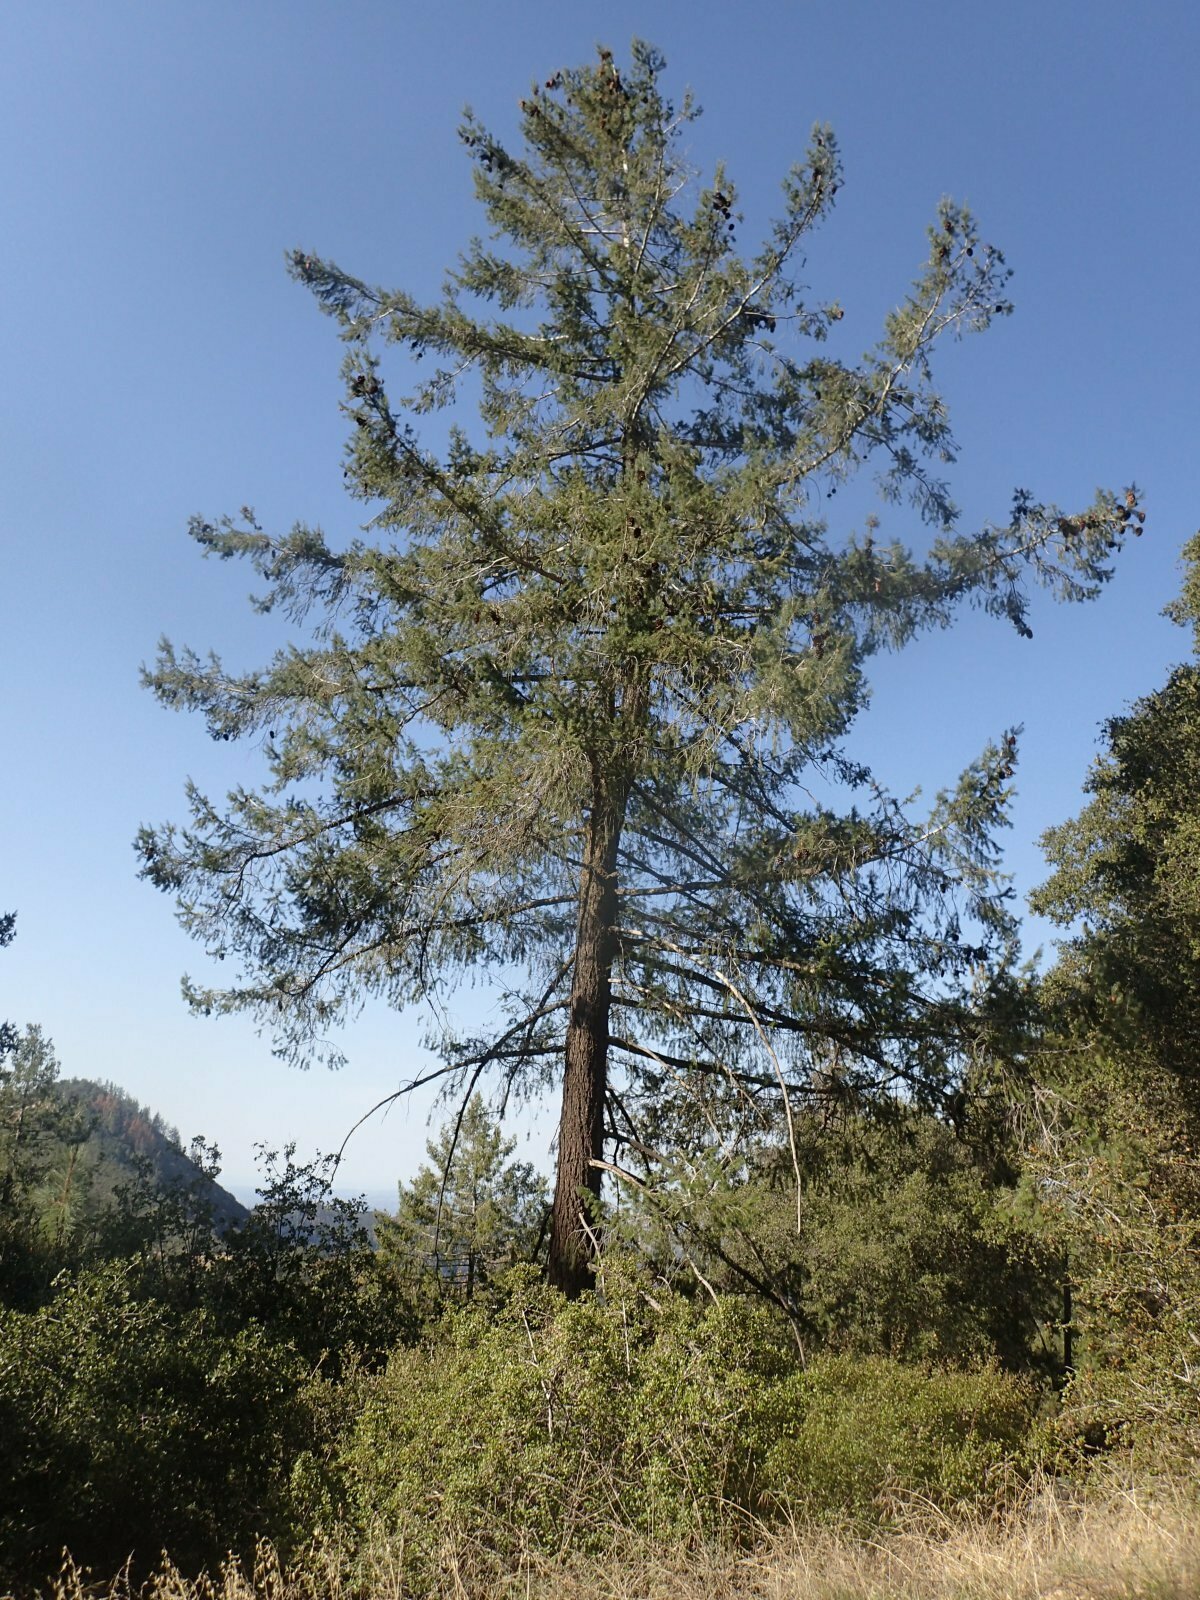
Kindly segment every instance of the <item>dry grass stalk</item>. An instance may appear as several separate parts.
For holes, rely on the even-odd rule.
[[[1195,1600],[1200,1594],[1200,1497],[1194,1484],[1153,1489],[1121,1487],[1077,1501],[1048,1486],[1030,1495],[1018,1511],[1002,1519],[949,1520],[913,1506],[897,1531],[870,1540],[826,1528],[796,1528],[767,1535],[750,1552],[736,1553],[713,1548],[666,1550],[631,1543],[598,1560],[549,1561],[529,1556],[500,1566],[493,1554],[468,1544],[446,1545],[434,1585],[415,1590],[405,1584],[402,1547],[380,1541],[356,1562],[352,1574],[334,1549],[313,1553],[302,1567],[285,1572],[270,1547],[261,1547],[251,1573],[232,1563],[214,1577],[190,1583],[167,1563],[136,1598],[126,1581],[96,1586],[68,1562],[52,1593],[52,1600],[418,1600],[641,1600]]]

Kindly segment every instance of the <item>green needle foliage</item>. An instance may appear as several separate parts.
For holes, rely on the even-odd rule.
[[[400,1183],[396,1215],[375,1214],[381,1258],[396,1275],[419,1290],[422,1303],[432,1308],[444,1297],[471,1300],[478,1289],[492,1283],[500,1270],[534,1257],[545,1225],[545,1184],[529,1163],[512,1160],[517,1140],[506,1139],[490,1115],[478,1092],[467,1102],[455,1126],[447,1126],[426,1146],[431,1164],[423,1165],[410,1185]]]
[[[1165,685],[1105,724],[1106,748],[1085,783],[1091,799],[1077,817],[1047,832],[1042,842],[1054,872],[1031,898],[1032,908],[1072,931],[1052,986],[1052,996],[1069,1004],[1074,1020],[1100,1033],[1107,1043],[1157,1060],[1166,1069],[1194,1086],[1197,1076],[1196,1041],[1200,1023],[1200,823],[1196,803],[1200,774],[1200,744],[1196,732],[1200,710],[1200,659],[1175,667]],[[1173,620],[1192,628],[1200,652],[1200,539],[1198,535],[1184,548],[1185,578],[1182,595],[1166,609]]]
[[[0,1059],[15,1050],[17,1043],[17,1031],[14,1024],[8,1021],[0,1021]],[[0,913],[0,949],[11,943],[15,931],[16,913]]]
[[[200,711],[215,739],[262,738],[269,778],[216,804],[192,789],[190,825],[141,831],[143,874],[176,898],[184,927],[241,973],[228,988],[189,987],[202,1011],[249,1010],[293,1059],[321,1055],[329,1021],[367,994],[405,1007],[481,966],[510,989],[511,1017],[488,1038],[446,1040],[447,1064],[470,1090],[489,1066],[530,1092],[560,1082],[563,1098],[549,1264],[552,1282],[575,1293],[587,1282],[587,1196],[598,1196],[609,1133],[637,1142],[642,1115],[681,1083],[741,1084],[749,1093],[868,1092],[884,1084],[943,1095],[987,1008],[963,993],[966,973],[988,967],[1010,938],[993,870],[1014,741],[989,751],[931,816],[913,821],[838,746],[866,697],[866,661],[976,603],[1025,631],[1029,578],[1072,600],[1094,594],[1133,514],[1109,492],[1076,517],[1017,492],[1008,520],[965,534],[940,473],[954,442],[930,369],[934,346],[1006,314],[1007,268],[964,209],[943,201],[930,232],[928,260],[870,352],[855,362],[834,353],[841,307],[808,301],[798,274],[843,180],[833,133],[822,127],[784,182],[780,216],[755,254],[739,250],[737,193],[722,168],[706,184],[686,165],[681,140],[696,108],[664,97],[661,56],[636,42],[627,68],[609,54],[538,84],[521,104],[521,148],[509,149],[468,114],[462,129],[489,235],[466,248],[434,305],[365,284],[329,262],[297,251],[290,268],[338,324],[346,344],[347,488],[370,508],[369,536],[335,546],[315,527],[272,536],[249,515],[190,527],[205,553],[248,558],[265,586],[256,604],[308,627],[307,639],[246,676],[165,643],[147,682],[165,705]],[[837,487],[868,466],[924,551],[875,540],[875,523],[834,536],[820,512]],[[405,384],[400,356],[427,363]]]
[[[1103,749],[1084,785],[1090,797],[1077,816],[1048,831],[1042,842],[1053,870],[1030,904],[1069,932],[1043,988],[1052,1029],[1037,1064],[1042,1096],[1029,1112],[1041,1202],[1070,1245],[1076,1318],[1081,1330],[1081,1371],[1070,1395],[1094,1438],[1126,1438],[1145,1458],[1161,1464],[1169,1447],[1179,1444],[1193,1461],[1200,1444],[1200,1387],[1196,1365],[1200,1302],[1200,1055],[1200,866],[1200,659],[1175,666],[1164,685],[1107,722]],[[1200,540],[1198,535],[1185,546],[1183,591],[1166,613],[1190,629],[1200,653]]]
[[[78,1105],[62,1094],[59,1084],[59,1065],[52,1043],[35,1024],[18,1033],[10,1056],[0,1056],[0,1306],[32,1306],[47,1295],[56,1274],[75,1257],[92,1212],[93,1161],[86,1147],[90,1131],[87,1118]]]

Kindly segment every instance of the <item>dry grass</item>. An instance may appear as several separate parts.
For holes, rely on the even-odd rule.
[[[403,1549],[377,1547],[351,1578],[333,1552],[311,1558],[302,1569],[284,1573],[270,1549],[262,1549],[252,1574],[232,1565],[214,1579],[189,1584],[167,1565],[142,1593],[144,1600],[365,1600],[555,1600],[1196,1600],[1200,1595],[1200,1497],[1194,1488],[1124,1489],[1073,1501],[1060,1490],[1041,1489],[1005,1520],[950,1523],[913,1509],[901,1530],[873,1541],[815,1528],[768,1536],[750,1553],[690,1549],[671,1552],[632,1548],[599,1561],[529,1559],[500,1567],[485,1551],[447,1546],[435,1586],[415,1591],[402,1579]],[[128,1584],[94,1585],[68,1565],[53,1592],[53,1600],[131,1600]]]

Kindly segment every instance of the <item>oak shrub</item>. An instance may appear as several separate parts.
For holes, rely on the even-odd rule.
[[[571,1303],[521,1268],[507,1277],[499,1305],[452,1307],[420,1344],[396,1350],[386,1370],[359,1388],[357,1412],[326,1474],[326,1527],[377,1546],[381,1537],[403,1543],[405,1560],[420,1570],[448,1540],[466,1538],[507,1558],[525,1551],[597,1550],[632,1531],[656,1540],[737,1535],[781,1514],[879,1523],[906,1493],[946,1506],[993,1497],[1026,1457],[1035,1401],[1030,1385],[992,1367],[959,1372],[903,1365],[886,1357],[819,1356],[805,1365],[786,1327],[766,1311],[731,1296],[703,1302],[640,1284],[633,1268],[608,1261],[595,1291]]]
[[[258,1535],[283,1530],[288,1470],[305,1439],[307,1366],[291,1347],[279,1344],[259,1323],[226,1333],[204,1312],[183,1312],[141,1295],[136,1266],[116,1261],[75,1276],[49,1304],[31,1313],[0,1309],[0,1433],[5,1466],[0,1478],[0,1582],[52,1572],[66,1546],[75,1560],[107,1576],[131,1559],[134,1573],[145,1573],[166,1550],[185,1571],[218,1561],[227,1552],[248,1553]]]

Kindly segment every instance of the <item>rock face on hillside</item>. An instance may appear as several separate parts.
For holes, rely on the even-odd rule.
[[[83,1149],[91,1172],[92,1203],[103,1202],[120,1186],[144,1176],[157,1187],[191,1190],[200,1206],[211,1210],[216,1231],[223,1234],[245,1222],[250,1212],[184,1149],[178,1131],[113,1083],[77,1078],[59,1080],[54,1089],[88,1131]]]

